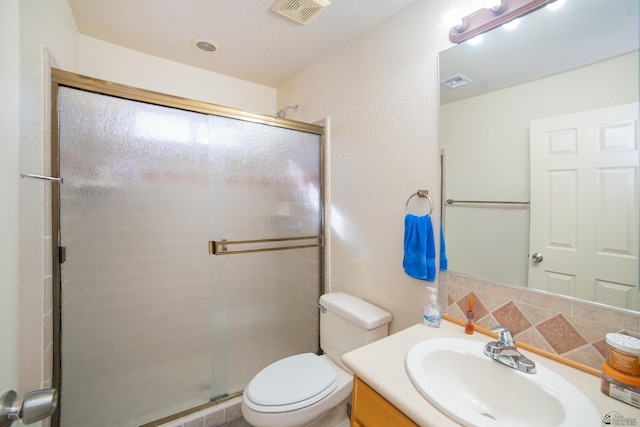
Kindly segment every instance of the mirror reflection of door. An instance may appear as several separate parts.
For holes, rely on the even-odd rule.
[[[638,102],[608,108],[532,121],[530,129],[531,159],[531,206],[529,287],[633,310],[640,310],[640,296],[638,285]]]

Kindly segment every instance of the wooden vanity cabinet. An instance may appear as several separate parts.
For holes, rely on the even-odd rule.
[[[398,427],[418,427],[418,425],[411,420],[394,406],[359,378],[355,375],[354,379],[352,401],[351,427],[387,427],[391,426]]]

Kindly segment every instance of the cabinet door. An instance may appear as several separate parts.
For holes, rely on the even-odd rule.
[[[365,383],[357,377],[354,377],[353,403],[351,427],[387,427],[391,426],[398,427],[419,427],[395,407]]]

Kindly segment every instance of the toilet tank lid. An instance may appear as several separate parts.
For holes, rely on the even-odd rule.
[[[373,329],[390,322],[392,318],[391,314],[363,300],[342,292],[334,292],[325,294],[320,297],[320,304],[326,309],[353,323],[358,326],[367,330]]]

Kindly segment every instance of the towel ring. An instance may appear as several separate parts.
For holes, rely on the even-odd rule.
[[[418,191],[410,196],[407,201],[405,207],[405,213],[408,214],[409,212],[409,204],[412,198],[416,196],[420,198],[426,198],[428,201],[430,206],[429,210],[429,214],[430,216],[433,210],[433,203],[428,193],[428,190],[418,190]]]

